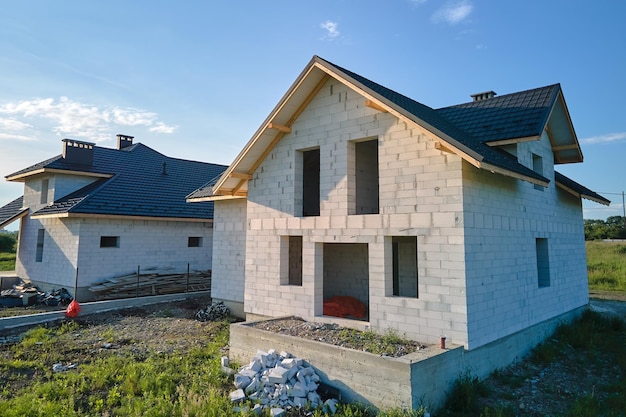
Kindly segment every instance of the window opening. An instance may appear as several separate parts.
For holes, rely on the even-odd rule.
[[[538,155],[534,154],[532,154],[533,167],[533,171],[543,176],[543,168],[542,157]],[[544,187],[540,185],[535,184],[534,187],[537,190],[543,191]]]
[[[49,179],[43,179],[41,183],[41,188],[40,203],[45,205],[48,201],[48,199]]]
[[[378,157],[378,139],[354,143],[354,206],[350,214],[379,214],[379,180]]]
[[[545,238],[537,238],[536,241],[537,272],[538,276],[538,288],[546,287],[550,287],[550,274],[549,261],[548,240]]]
[[[417,237],[392,237],[392,258],[393,296],[408,297],[418,298],[418,279],[417,256]]]
[[[118,248],[119,246],[119,236],[101,236],[100,241],[100,247],[103,248]]]
[[[302,251],[303,241],[302,236],[289,236],[289,246],[288,253],[289,260],[288,269],[288,284],[291,285],[302,286]]]
[[[320,216],[320,149],[312,149],[314,150],[302,151],[302,158],[302,215],[305,216]]]
[[[188,237],[188,247],[202,247],[202,237]]]
[[[43,257],[44,241],[45,233],[45,229],[38,229],[37,239],[36,246],[36,256],[35,261],[38,262],[42,262]]]

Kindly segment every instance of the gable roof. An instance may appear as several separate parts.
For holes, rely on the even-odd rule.
[[[2,207],[0,207],[0,229],[11,223],[21,217],[27,214],[28,208],[23,207],[23,196],[21,196]]]
[[[524,180],[538,185],[547,186],[550,180],[519,163],[513,156],[489,145],[504,140],[521,140],[517,135],[529,133],[535,140],[539,138],[559,99],[563,102],[559,114],[566,116],[562,119],[570,125],[569,133],[574,137],[562,145],[566,151],[575,150],[582,161],[582,155],[566,109],[559,84],[539,89],[537,94],[530,91],[501,97],[490,105],[485,103],[474,105],[470,103],[455,107],[436,110],[348,70],[331,63],[315,55],[286,93],[218,181],[202,188],[188,196],[188,201],[198,202],[234,198],[245,198],[247,194],[247,183],[252,174],[278,141],[290,131],[291,126],[330,77],[336,79],[363,96],[368,106],[390,113],[413,126],[419,128],[433,139],[441,149],[451,151],[478,168]],[[499,125],[522,114],[527,122],[519,125],[529,125],[525,131],[518,127],[512,128],[504,136],[496,129],[487,129],[485,122],[489,120]],[[475,123],[471,118],[471,112],[481,114],[480,121]]]
[[[24,181],[28,176],[43,173],[59,173],[94,176],[94,182],[58,200],[34,213],[33,217],[103,216],[101,215],[161,218],[194,219],[200,221],[213,218],[213,203],[205,203],[198,206],[187,204],[185,198],[189,192],[201,186],[203,182],[222,173],[227,166],[192,161],[168,157],[140,143],[121,149],[115,149],[93,146],[93,164],[89,166],[69,163],[60,155],[34,165],[7,176],[7,180]]]
[[[490,98],[438,109],[437,112],[480,142],[493,146],[508,144],[539,139],[543,131],[547,130],[555,157],[555,163],[583,162],[582,154],[563,96],[560,84],[554,84],[548,86]]]

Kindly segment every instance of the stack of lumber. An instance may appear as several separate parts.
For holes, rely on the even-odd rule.
[[[133,273],[108,279],[89,288],[94,293],[97,298],[102,300],[155,295],[178,293],[189,291],[206,291],[211,289],[211,270],[199,271],[176,273],[159,272]]]

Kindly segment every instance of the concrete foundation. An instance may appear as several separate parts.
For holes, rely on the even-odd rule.
[[[496,369],[504,367],[522,358],[534,347],[549,336],[559,324],[569,322],[579,316],[586,307],[582,307],[574,310],[473,350],[466,350],[461,346],[450,345],[445,349],[434,346],[397,358],[382,357],[368,353],[261,330],[251,326],[251,322],[232,324],[230,332],[230,359],[244,363],[250,361],[257,351],[271,349],[287,351],[305,360],[314,367],[325,383],[341,390],[342,401],[359,403],[380,408],[402,407],[417,408],[422,405],[433,411],[443,405],[447,394],[455,381],[466,372],[483,379]]]

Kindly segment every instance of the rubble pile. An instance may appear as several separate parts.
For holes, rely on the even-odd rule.
[[[230,312],[228,308],[222,301],[208,305],[206,309],[202,309],[197,312],[195,316],[197,320],[201,322],[210,321],[218,321],[223,319],[228,316]]]
[[[51,306],[56,306],[60,305],[67,306],[73,299],[70,293],[64,288],[57,290],[56,289],[50,292],[40,291],[30,283],[22,283],[19,285],[13,285],[11,289],[2,290],[0,293],[0,306],[5,307],[11,307],[35,305],[35,304]]]
[[[239,370],[234,377],[234,384],[237,389],[230,393],[230,398],[233,403],[240,403],[249,401],[255,404],[253,410],[261,414],[264,409],[270,409],[271,416],[280,416],[288,409],[309,407],[313,409],[322,408],[325,412],[336,413],[338,399],[330,398],[324,401],[318,392],[321,382],[314,369],[304,361],[285,352],[278,354],[272,349],[267,352],[259,351],[250,363]]]

